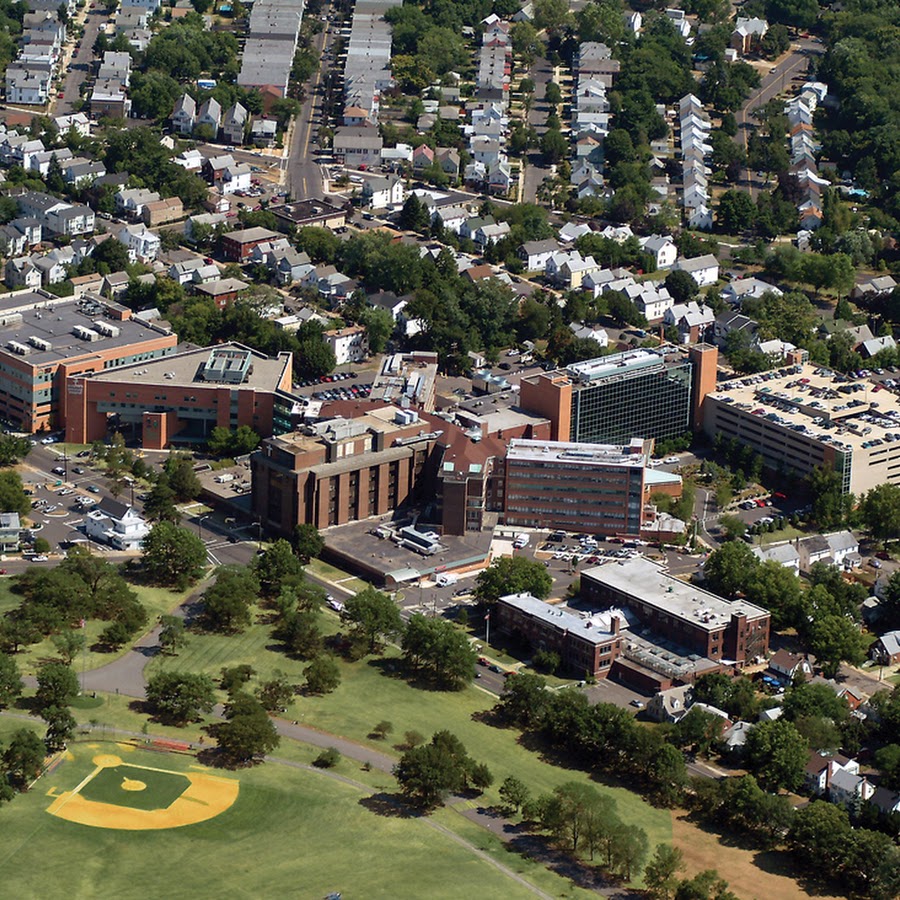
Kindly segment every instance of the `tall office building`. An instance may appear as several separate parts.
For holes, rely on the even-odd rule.
[[[551,422],[553,439],[585,443],[628,444],[633,437],[662,439],[680,436],[694,427],[705,395],[715,384],[717,353],[714,347],[696,345],[687,355],[679,351],[638,349],[574,364],[564,369],[523,379],[520,394],[522,408],[545,415]]]

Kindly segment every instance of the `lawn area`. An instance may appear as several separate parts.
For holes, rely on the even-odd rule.
[[[70,748],[74,757],[43,778],[31,793],[19,796],[3,810],[4,842],[0,854],[5,896],[45,898],[146,897],[149,884],[154,895],[177,898],[220,896],[320,898],[335,890],[347,898],[451,898],[476,895],[484,900],[511,900],[534,896],[526,888],[419,819],[379,815],[363,805],[364,791],[323,774],[270,763],[255,769],[213,773],[240,781],[236,802],[214,819],[178,828],[138,832],[80,826],[48,814],[48,791],[69,791],[93,770],[92,758],[98,754],[116,754],[126,763],[179,772],[197,771],[194,757],[154,753],[111,743],[75,744]]]
[[[148,614],[147,632],[155,626],[159,616],[172,610],[184,600],[190,591],[178,593],[162,588],[139,585],[132,585]],[[108,664],[126,653],[133,644],[127,644],[115,652],[98,652],[90,650],[109,623],[101,620],[87,620],[85,628],[87,639],[87,649],[83,659],[80,653],[72,665],[77,671],[94,669]],[[58,659],[58,654],[50,638],[25,648],[15,658],[22,675],[34,675],[41,662]],[[0,581],[0,615],[20,604],[21,598],[9,590],[10,580],[3,577]]]
[[[774,543],[803,538],[808,536],[809,532],[799,528],[789,525],[783,529],[772,532],[766,532],[760,535],[753,536],[753,543],[758,545],[760,543],[764,546]]]
[[[399,650],[390,647],[383,658],[369,658],[353,664],[339,660],[343,682],[334,693],[321,697],[297,697],[286,715],[313,727],[354,740],[399,758],[404,731],[415,730],[426,736],[447,728],[462,740],[473,757],[488,764],[494,776],[494,784],[481,802],[486,805],[500,803],[497,791],[504,778],[513,774],[526,782],[534,794],[544,793],[569,780],[591,783],[616,800],[618,815],[625,821],[646,829],[651,846],[671,840],[671,824],[668,812],[654,808],[630,790],[594,782],[586,772],[551,765],[519,743],[517,730],[496,728],[478,721],[479,714],[493,707],[496,698],[474,686],[459,692],[439,692],[413,687],[396,675],[400,669]],[[192,634],[176,657],[154,657],[146,670],[148,677],[162,669],[206,673],[217,679],[222,667],[250,663],[264,679],[280,668],[292,681],[300,682],[304,664],[279,653],[267,626],[255,625],[239,635]],[[368,737],[375,725],[382,720],[391,721],[394,730],[386,742]],[[337,616],[325,610],[322,615],[323,632],[334,632],[340,627]]]
[[[369,584],[336,567],[317,559],[311,559],[307,566],[308,571],[315,576],[324,580],[334,583],[338,583],[344,588],[352,592],[358,592],[364,590]]]

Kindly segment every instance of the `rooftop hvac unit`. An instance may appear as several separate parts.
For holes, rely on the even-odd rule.
[[[25,355],[30,352],[30,348],[26,345],[16,341],[9,341],[7,344],[7,348],[12,352],[18,355]]]
[[[52,349],[52,343],[46,340],[35,336],[28,337],[28,343],[39,350],[44,351],[48,351]]]
[[[93,328],[102,335],[109,337],[117,337],[120,333],[120,328],[117,326],[101,320],[93,322]]]
[[[72,332],[76,337],[89,342],[93,342],[99,340],[101,336],[98,332],[84,326],[77,325],[72,328]]]

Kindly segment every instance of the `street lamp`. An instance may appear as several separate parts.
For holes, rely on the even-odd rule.
[[[198,518],[198,535],[202,541],[202,524],[205,519],[209,518],[209,515],[203,515]]]

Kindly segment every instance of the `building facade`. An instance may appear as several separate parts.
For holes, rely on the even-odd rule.
[[[659,565],[642,558],[636,558],[585,570],[581,577],[581,596],[604,607],[623,608],[634,614],[645,627],[702,657],[724,664],[740,666],[765,658],[768,651],[770,616],[766,610],[744,601],[731,602],[667,574]]]
[[[174,443],[197,444],[205,442],[214,427],[236,428],[245,424],[264,437],[289,429],[294,398],[289,393],[292,383],[292,354],[285,352],[273,358],[235,343],[171,354],[164,359],[68,379],[66,395],[66,440],[77,443],[88,443],[104,438],[112,423],[118,430],[138,432],[146,449],[165,449]]]
[[[523,408],[545,416],[552,422],[552,439],[582,443],[627,444],[633,437],[663,439],[678,437],[692,430],[707,389],[715,384],[716,350],[698,344],[688,352],[635,350],[574,364],[565,369],[524,378],[521,383],[520,403]]]

